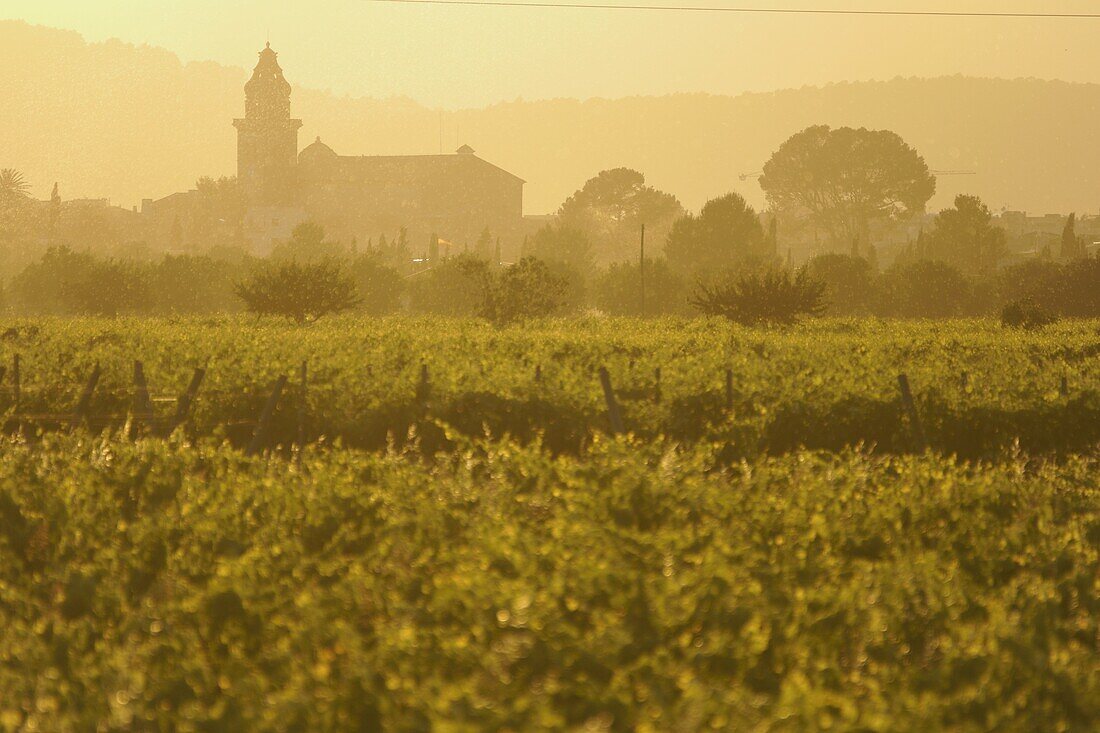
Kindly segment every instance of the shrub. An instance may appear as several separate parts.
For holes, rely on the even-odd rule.
[[[569,226],[548,224],[533,235],[530,239],[525,241],[522,253],[523,257],[534,257],[550,264],[562,262],[574,269],[584,277],[590,276],[594,267],[594,259],[591,245],[586,234],[581,229]]]
[[[83,314],[113,316],[126,313],[138,313],[148,311],[152,305],[151,269],[147,265],[129,261],[98,258],[87,252],[76,252],[67,247],[49,248],[40,261],[31,264],[12,281],[12,300],[26,312],[67,315]]]
[[[1100,258],[1082,258],[1063,264],[1042,260],[1031,260],[1005,269],[998,276],[999,293],[1002,299],[1010,305],[1017,301],[1029,301],[1052,313],[1064,316],[1089,318],[1100,316]]]
[[[431,267],[411,276],[410,285],[411,306],[414,311],[460,317],[474,316],[480,313],[484,306],[487,291],[490,286],[492,279],[489,263],[473,255],[461,254],[433,263]]]
[[[554,272],[542,261],[532,257],[525,257],[519,262],[504,269],[497,277],[492,279],[481,314],[495,324],[502,325],[522,320],[552,315],[562,307],[568,283],[565,278]]]
[[[1064,266],[1058,289],[1059,296],[1056,308],[1060,314],[1073,317],[1092,318],[1100,317],[1100,258],[1092,258],[1078,259]]]
[[[765,235],[757,213],[739,194],[730,193],[709,201],[703,206],[698,216],[688,213],[674,222],[664,248],[665,259],[679,272],[690,275],[698,275],[736,266],[745,262],[754,262],[774,256],[774,251],[767,251]]]
[[[212,313],[238,310],[240,306],[234,292],[234,276],[243,270],[243,263],[234,264],[207,256],[181,255],[167,255],[155,266],[154,275],[156,308],[163,313]]]
[[[248,310],[255,313],[285,316],[292,318],[299,324],[353,308],[360,302],[355,281],[335,260],[311,263],[287,262],[266,265],[256,270],[249,279],[235,285],[235,292],[245,303]]]
[[[870,264],[865,258],[841,254],[825,254],[814,257],[807,264],[807,269],[811,277],[825,283],[826,312],[831,315],[864,315],[868,313],[874,300],[875,274]]]
[[[558,310],[559,314],[576,314],[586,306],[588,291],[586,276],[568,263],[560,260],[543,260],[551,273],[563,280],[565,285]]]
[[[996,277],[997,291],[1001,304],[1006,305],[1015,301],[1030,300],[1049,309],[1057,298],[1057,293],[1062,273],[1062,265],[1049,260],[1034,258],[1004,268],[998,272]]]
[[[357,257],[350,265],[350,272],[356,282],[363,310],[370,315],[382,315],[396,311],[399,307],[402,294],[405,288],[405,282],[397,270],[384,264],[379,257],[368,254]]]
[[[743,274],[736,278],[709,285],[702,283],[698,285],[692,300],[693,305],[706,315],[720,315],[743,324],[777,323],[790,324],[803,315],[818,316],[824,312],[824,283],[811,278],[804,267],[793,276],[789,270],[773,270]]]
[[[323,227],[313,222],[307,221],[295,226],[288,240],[277,243],[272,250],[270,256],[271,260],[293,260],[305,262],[316,262],[321,260],[342,258],[347,253],[340,243],[326,240],[325,231]]]
[[[596,280],[593,288],[595,304],[601,311],[613,316],[637,316],[642,315],[640,266],[637,262],[612,263]],[[685,313],[688,305],[688,295],[686,281],[671,269],[664,258],[647,259],[645,265],[645,315],[668,315]]]
[[[922,260],[913,263],[892,267],[884,273],[880,281],[881,298],[878,309],[883,315],[917,318],[946,318],[964,315],[971,311],[972,301],[972,290],[970,282],[960,271],[948,263],[932,260]]]
[[[1004,230],[994,224],[990,210],[978,197],[967,195],[957,195],[952,208],[943,210],[936,216],[934,226],[928,237],[927,246],[928,254],[934,259],[948,262],[960,270],[972,275],[989,274],[1004,254],[1006,247],[1006,235]]]
[[[1030,329],[1048,325],[1057,321],[1057,316],[1046,309],[1030,300],[1013,301],[1001,310],[1001,324],[1008,327]]]

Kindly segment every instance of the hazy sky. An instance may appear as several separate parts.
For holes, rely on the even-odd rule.
[[[251,67],[267,36],[281,54],[292,83],[359,96],[408,96],[430,106],[468,107],[517,98],[620,96],[690,91],[726,94],[819,84],[836,81],[953,74],[1100,81],[1100,20],[1072,19],[1047,20],[886,17],[840,17],[615,10],[406,5],[360,0],[323,0],[312,2],[273,2],[269,0],[3,0],[2,16],[79,31],[91,42],[110,38],[165,47],[186,60],[213,60],[229,65]],[[831,0],[823,3],[804,0],[684,0],[682,4],[769,7],[1071,12],[1100,12],[1098,0]]]

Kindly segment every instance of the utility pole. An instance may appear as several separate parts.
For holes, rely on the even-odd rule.
[[[645,318],[646,310],[645,285],[645,226],[644,222],[641,226],[640,249],[640,267],[641,301],[641,316]]]

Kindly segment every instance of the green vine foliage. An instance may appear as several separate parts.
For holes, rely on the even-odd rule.
[[[218,441],[130,441],[56,433],[35,444],[6,440],[0,448],[0,723],[4,730],[374,731],[379,730],[928,730],[1093,730],[1100,721],[1097,578],[1100,573],[1100,467],[1093,458],[968,464],[934,454],[877,458],[864,452],[798,452],[728,465],[718,445],[596,438],[581,456],[553,455],[542,445],[456,437],[456,450],[428,462],[416,451],[309,450],[300,463],[245,455]]]

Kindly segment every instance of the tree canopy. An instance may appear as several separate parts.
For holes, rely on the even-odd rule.
[[[612,316],[639,316],[682,315],[688,311],[688,287],[683,277],[671,268],[664,257],[652,259],[647,257],[645,261],[645,306],[643,311],[641,296],[641,262],[635,261],[613,263],[604,270],[595,281],[593,291],[594,304],[602,311]]]
[[[834,246],[847,248],[853,241],[869,244],[879,228],[920,214],[935,191],[936,181],[921,156],[895,133],[888,130],[855,129],[847,127],[835,129],[821,125],[810,127],[794,135],[781,145],[765,165],[759,181],[770,208],[782,214],[785,221],[813,227],[828,237]]]
[[[581,230],[587,235],[592,245],[595,258],[602,262],[619,261],[637,256],[639,244],[641,225],[646,224],[648,240],[658,242],[663,238],[672,222],[684,210],[675,196],[646,185],[644,174],[628,168],[617,168],[600,172],[564,202],[558,212],[558,220],[563,226]]]
[[[1087,257],[1087,251],[1085,240],[1076,234],[1076,214],[1071,212],[1064,227],[1061,239],[1060,258],[1064,260],[1073,260]]]
[[[0,169],[0,242],[6,243],[28,234],[33,225],[34,214],[31,205],[30,186],[21,172],[10,168]]]
[[[492,280],[492,272],[487,261],[467,253],[440,259],[428,268],[412,276],[410,283],[410,305],[413,312],[432,313],[456,317],[468,317],[478,315],[485,299],[485,294]]]
[[[665,245],[665,255],[671,267],[683,273],[700,274],[733,269],[749,260],[761,260],[765,258],[763,244],[765,240],[763,228],[755,211],[740,194],[731,193],[709,201],[702,207],[698,216],[688,213],[673,224]]]
[[[889,268],[881,277],[881,289],[883,301],[880,305],[880,313],[884,315],[919,318],[949,318],[972,314],[972,286],[964,274],[948,263],[936,260],[924,260]]]
[[[508,266],[491,280],[481,312],[482,316],[497,325],[505,325],[515,322],[552,315],[563,307],[567,284],[565,278],[555,272],[545,263],[533,257],[524,257],[518,263]]]
[[[826,312],[830,315],[848,316],[869,314],[873,306],[875,271],[866,259],[845,254],[830,253],[816,256],[807,263],[806,268],[811,277],[825,284],[825,298]]]
[[[30,186],[21,172],[10,168],[0,169],[0,202],[6,203],[10,200],[17,199],[25,199],[30,197]]]
[[[196,181],[196,190],[199,194],[197,205],[193,212],[193,220],[191,226],[191,237],[200,247],[237,246],[243,244],[242,225],[245,208],[245,202],[242,189],[235,177],[202,177]]]
[[[271,253],[271,259],[276,260],[291,260],[303,262],[310,262],[343,257],[347,252],[340,243],[328,241],[323,226],[311,221],[306,221],[295,226],[288,240],[276,244]]]
[[[279,315],[293,318],[298,324],[316,320],[325,315],[352,309],[360,303],[356,281],[337,261],[301,262],[291,260],[258,268],[249,279],[235,285],[235,291],[249,311],[263,315]]]
[[[584,276],[590,275],[594,267],[594,261],[591,244],[586,234],[581,229],[564,225],[549,224],[545,226],[524,242],[521,255],[533,257],[548,263],[555,262],[563,262]]]
[[[951,263],[964,272],[971,274],[982,274],[992,271],[1004,253],[1006,246],[1006,236],[1004,230],[992,224],[992,214],[986,205],[976,196],[960,195],[955,198],[954,207],[941,211],[936,217],[933,230],[927,235],[926,256],[930,259]]]

